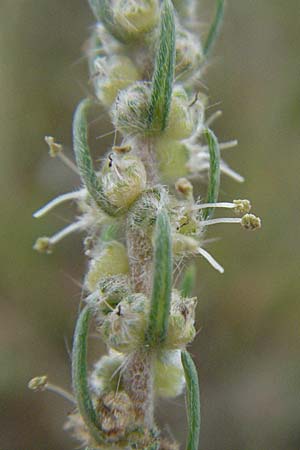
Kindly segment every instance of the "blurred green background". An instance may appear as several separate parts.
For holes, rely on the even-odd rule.
[[[300,147],[300,0],[228,0],[225,24],[204,82],[209,89],[210,101],[212,112],[221,107],[225,114],[214,127],[223,140],[235,138],[239,139],[239,149],[227,150],[226,160],[247,178],[242,186],[224,178],[221,199],[250,198],[255,206],[254,211],[263,218],[263,229],[255,234],[242,232],[238,227],[224,225],[214,229],[213,235],[223,238],[211,246],[212,253],[225,266],[226,272],[222,277],[200,259],[198,266],[198,336],[191,349],[199,368],[202,396],[202,425],[201,450],[300,450],[300,390],[299,213]],[[90,90],[83,50],[93,19],[86,2],[81,0],[0,0],[0,75],[1,91],[0,114],[1,245],[0,386],[0,450],[66,450],[76,448],[76,444],[61,429],[70,406],[63,400],[48,393],[34,394],[26,389],[27,382],[34,375],[47,373],[51,381],[70,388],[70,366],[69,349],[81,291],[80,286],[85,264],[78,236],[64,241],[49,258],[32,252],[32,244],[37,236],[51,233],[63,225],[72,209],[51,214],[48,218],[38,221],[32,219],[31,213],[49,199],[77,185],[78,179],[58,162],[50,159],[43,139],[46,134],[54,135],[71,152],[71,121],[75,104]],[[157,404],[158,417],[183,443],[186,429],[183,399]],[[202,1],[200,5],[201,19],[201,34],[205,34],[213,9],[213,0]],[[96,134],[113,129],[107,120],[104,116],[92,125]],[[109,139],[96,141],[95,155],[107,150],[110,143]],[[93,351],[104,352],[101,342],[92,341]]]

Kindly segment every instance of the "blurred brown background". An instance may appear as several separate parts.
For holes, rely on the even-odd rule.
[[[263,217],[263,229],[257,234],[246,233],[234,226],[218,226],[212,234],[223,237],[210,248],[214,255],[225,266],[226,272],[222,277],[200,259],[198,291],[199,296],[198,319],[199,334],[191,349],[199,370],[202,394],[202,425],[201,450],[300,450],[300,386],[299,217],[300,141],[300,0],[228,0],[225,25],[204,83],[209,87],[211,106],[220,101],[225,116],[214,126],[221,139],[238,138],[239,149],[227,150],[226,160],[247,178],[243,186],[225,179],[222,188],[222,199],[249,197],[253,201],[255,212]],[[49,159],[43,136],[53,134],[70,149],[72,113],[76,104],[88,91],[86,64],[81,51],[93,19],[85,0],[0,0],[0,75],[1,91],[0,114],[1,245],[0,388],[0,450],[69,450],[77,446],[61,429],[70,406],[63,400],[48,393],[35,394],[27,390],[26,385],[31,376],[47,373],[52,381],[66,387],[70,386],[70,361],[68,352],[80,297],[80,282],[85,265],[78,236],[64,241],[49,258],[32,252],[32,244],[37,236],[51,233],[64,224],[68,214],[61,210],[40,221],[33,220],[30,214],[50,198],[75,186],[78,180],[58,162]],[[184,442],[185,425],[183,399],[158,405],[158,415],[166,425],[170,424],[177,438]],[[207,0],[199,5],[203,24],[211,18],[214,2]],[[92,126],[97,133],[113,129],[104,117]],[[106,150],[111,140],[97,141],[96,153]],[[98,351],[104,350],[96,340],[91,346]]]

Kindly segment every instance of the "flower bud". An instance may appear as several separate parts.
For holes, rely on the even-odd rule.
[[[144,190],[146,186],[146,179],[147,179],[145,167],[139,158],[130,154],[126,154],[121,157],[117,157],[111,154],[107,163],[103,168],[101,181],[103,188],[103,192],[110,203],[114,206],[122,208],[130,206]]]
[[[126,56],[119,55],[117,56],[104,56],[96,58],[94,62],[94,66],[96,74],[94,83],[97,97],[106,107],[110,107],[115,100],[119,91],[124,89],[140,78],[138,71],[132,61]]]
[[[172,349],[177,349],[191,342],[194,338],[196,333],[194,325],[196,303],[197,299],[195,298],[182,298],[177,290],[173,290],[172,294],[172,298],[168,332],[167,339],[165,343],[165,348]]]
[[[157,154],[157,159],[160,173],[163,181],[167,183],[175,182],[178,178],[186,176],[188,173],[187,165],[189,157],[189,153],[186,145],[179,141],[173,140],[167,137],[162,137],[157,140],[156,150]]]
[[[164,198],[166,194],[164,190],[159,188],[155,188],[150,190],[143,193],[140,197],[135,203],[130,210],[128,224],[132,228],[142,228],[146,233],[147,231],[151,232],[152,228],[156,221],[157,215],[160,208],[164,201]]]
[[[184,89],[180,87],[176,87],[173,91],[168,126],[164,132],[164,136],[174,140],[180,140],[189,138],[196,129],[200,119],[201,119],[203,106],[199,99],[194,105],[191,105],[187,94]]]
[[[142,294],[131,294],[119,303],[118,307],[104,319],[103,323],[100,328],[103,339],[110,348],[123,353],[129,353],[135,350],[143,344],[145,331],[147,323],[147,318],[149,306],[149,300]]]
[[[112,119],[116,129],[124,135],[145,134],[148,130],[147,122],[148,118],[149,103],[151,92],[149,84],[142,82],[137,82],[125,90],[121,90],[112,109]]]
[[[156,393],[159,397],[172,398],[176,397],[182,393],[185,383],[184,374],[182,365],[181,361],[180,350],[176,350],[174,351],[163,351],[156,356],[154,363],[154,388]]]
[[[176,80],[184,80],[191,76],[200,69],[200,67],[204,59],[201,44],[199,38],[193,34],[184,29],[180,28],[181,29],[177,29],[176,50],[176,67],[175,72]]]
[[[104,248],[103,248],[98,256],[91,260],[88,272],[85,281],[86,286],[90,292],[94,292],[98,288],[98,284],[104,277],[121,274],[127,274],[129,271],[129,266],[127,253],[126,249],[124,245],[116,241],[112,241],[105,244]]]
[[[114,0],[112,3],[112,8],[114,21],[120,32],[131,39],[137,39],[156,26],[159,20],[159,4],[158,0]]]
[[[100,300],[97,304],[97,311],[102,315],[106,315],[110,313],[120,302],[125,296],[129,295],[130,291],[129,284],[129,280],[127,275],[115,275],[107,277],[100,280],[98,284],[98,288]]]
[[[112,354],[103,356],[95,365],[92,373],[90,379],[90,384],[92,389],[98,397],[104,393],[112,391],[116,392],[118,389],[122,389],[121,378],[120,370],[124,361],[124,356],[116,352],[110,352]]]

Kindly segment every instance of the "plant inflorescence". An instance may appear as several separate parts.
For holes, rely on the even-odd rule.
[[[95,96],[81,101],[76,110],[73,123],[73,142],[76,166],[63,155],[63,148],[51,137],[45,137],[52,156],[58,156],[80,175],[82,185],[75,191],[61,195],[36,212],[34,216],[38,218],[67,201],[75,201],[79,211],[75,221],[51,237],[40,237],[33,246],[40,252],[51,253],[58,242],[75,231],[84,232],[84,247],[88,260],[87,272],[84,278],[84,304],[75,327],[72,355],[72,377],[73,395],[49,383],[46,376],[31,379],[30,387],[35,390],[49,389],[63,395],[75,405],[65,425],[86,449],[123,449],[174,450],[180,447],[172,438],[163,434],[154,417],[154,400],[159,397],[172,398],[179,396],[185,389],[188,425],[187,450],[198,449],[200,426],[200,404],[197,372],[192,359],[186,348],[195,338],[194,316],[197,299],[192,296],[195,268],[189,262],[183,271],[184,263],[199,255],[221,273],[225,270],[206,249],[206,231],[209,226],[220,223],[236,223],[247,229],[255,230],[260,227],[260,219],[250,213],[251,206],[248,200],[218,201],[221,172],[239,181],[244,180],[224,162],[220,155],[223,149],[236,145],[236,141],[220,143],[210,127],[220,112],[206,118],[207,97],[199,89],[199,81],[204,71],[223,16],[224,1],[218,0],[216,14],[206,39],[201,43],[197,33],[196,0],[88,0],[97,21],[87,49],[90,74]],[[99,167],[94,164],[88,142],[88,112],[100,103],[110,116],[116,132],[113,144]],[[87,346],[91,321],[107,346],[107,353],[89,370],[87,363]],[[212,218],[217,207],[232,210],[234,217]]]

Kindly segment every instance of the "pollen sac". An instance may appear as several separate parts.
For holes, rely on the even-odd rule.
[[[168,333],[167,339],[164,346],[169,349],[177,349],[191,342],[194,338],[196,333],[194,325],[196,303],[197,299],[195,298],[182,298],[177,290],[173,290],[172,295],[171,309],[170,313]]]
[[[244,229],[254,231],[261,228],[261,219],[258,217],[252,214],[246,214],[242,217],[241,222],[241,224]]]
[[[112,0],[112,4],[113,18],[117,28],[119,33],[120,32],[126,36],[128,40],[135,39],[142,37],[145,33],[150,31],[158,24],[159,18],[159,4],[158,0]]]
[[[98,400],[98,402],[96,410],[101,418],[101,429],[107,436],[107,442],[115,442],[123,438],[135,425],[135,417],[133,404],[128,395],[124,391],[118,392],[113,391],[105,394]]]
[[[126,89],[120,92],[112,108],[112,119],[115,126],[124,136],[128,134],[133,135],[144,134],[148,132],[147,122],[150,98],[151,92],[149,84],[142,82],[137,82]]]
[[[98,284],[103,278],[114,275],[125,274],[129,273],[129,266],[126,248],[124,245],[116,241],[112,241],[105,244],[98,256],[91,260],[88,271],[85,281],[85,286],[90,292],[94,292],[98,288]]]
[[[160,397],[169,398],[173,398],[178,396],[182,393],[185,383],[184,373],[181,361],[181,355],[180,350],[176,350],[172,351],[163,351],[156,355],[154,363],[154,387],[156,395]]]
[[[204,107],[199,99],[192,105],[185,90],[180,87],[176,87],[173,91],[168,126],[164,132],[164,135],[174,140],[182,140],[190,137],[196,129],[203,114]]]
[[[147,177],[145,167],[139,158],[130,154],[126,154],[122,157],[118,157],[114,154],[111,154],[105,166],[103,167],[101,180],[104,194],[112,205],[120,208],[129,207],[146,188]]]
[[[96,58],[94,62],[94,82],[96,94],[98,98],[106,107],[110,107],[115,100],[119,91],[124,89],[140,78],[138,71],[132,61],[126,56],[119,55],[117,56],[104,56]]]
[[[111,391],[115,392],[122,389],[121,367],[125,360],[123,355],[119,353],[110,351],[110,355],[105,355],[95,364],[94,369],[91,375],[90,380],[90,385],[94,393],[98,396],[102,395]]]
[[[149,308],[149,300],[142,294],[131,294],[119,303],[117,308],[104,319],[100,329],[103,339],[109,347],[122,353],[129,353],[140,347],[144,341],[144,335],[147,323],[147,316]]]
[[[195,74],[199,69],[204,60],[203,52],[199,38],[193,34],[184,29],[181,28],[177,30],[176,49],[176,63],[175,74],[176,80],[183,81]]]
[[[164,182],[169,183],[173,183],[179,178],[188,175],[188,170],[187,165],[189,158],[189,152],[185,144],[179,141],[174,140],[167,137],[162,137],[157,140],[156,153],[157,151],[157,158],[160,174]]]

